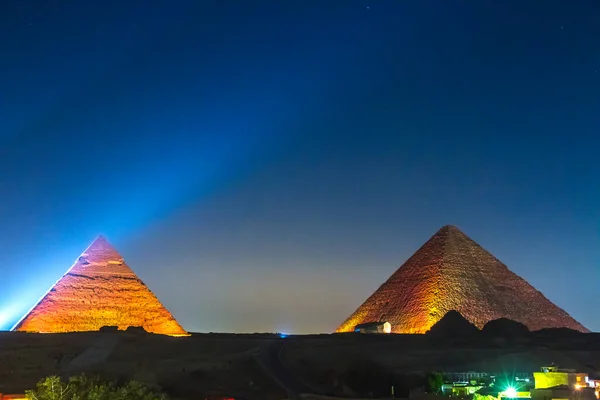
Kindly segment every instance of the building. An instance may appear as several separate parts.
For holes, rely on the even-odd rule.
[[[454,383],[457,382],[465,382],[478,381],[476,382],[484,381],[488,381],[490,377],[490,374],[486,372],[470,371],[466,371],[464,372],[445,372],[444,377],[445,381]]]
[[[596,388],[595,382],[590,380],[587,373],[583,373],[570,369],[561,369],[555,366],[541,367],[541,371],[534,373],[535,384],[535,388],[531,390],[531,398],[534,400],[596,400],[598,396]]]
[[[450,372],[444,373],[444,383],[442,387],[442,394],[453,397],[472,397],[482,400],[492,400],[526,398],[530,398],[530,394],[529,390],[532,386],[533,378],[531,373],[524,372],[498,373],[493,373],[473,371],[467,371],[463,372]]]
[[[531,396],[532,400],[596,400],[597,398],[594,389],[587,387],[580,389],[575,389],[572,387],[565,385],[561,385],[550,388],[540,389],[531,389]]]
[[[594,388],[596,397],[599,399],[600,399],[600,379],[588,379],[588,383],[590,386],[590,387]]]
[[[471,371],[463,372],[446,373],[442,393],[447,396],[456,397],[472,397],[476,400],[498,400],[521,399],[544,400],[597,400],[600,396],[600,382],[590,379],[586,373],[577,372],[571,369],[560,369],[555,366],[542,367],[539,372],[529,373],[507,373],[496,374]]]
[[[484,372],[470,371],[463,372],[448,372],[443,374],[444,383],[442,384],[441,391],[445,396],[454,397],[470,397],[483,388],[489,386],[489,374]]]
[[[447,384],[443,384],[441,390],[444,395],[451,397],[468,397],[479,391],[483,386],[474,382],[473,383],[467,382],[456,382],[458,383]]]
[[[555,366],[550,366],[546,367],[542,367],[540,372],[534,372],[535,386],[536,389],[545,389],[560,386],[565,386],[577,389],[581,389],[588,386],[588,375],[585,373],[578,373],[570,369],[560,369]]]
[[[360,324],[355,326],[354,331],[360,333],[391,333],[391,324],[388,322],[371,322],[367,323]]]

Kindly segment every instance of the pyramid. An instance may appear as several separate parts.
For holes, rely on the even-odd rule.
[[[16,324],[12,330],[45,333],[58,333],[84,331],[97,331],[104,326],[117,326],[121,331],[131,326],[142,327],[148,332],[176,336],[188,335],[185,331],[158,299],[137,276],[124,261],[122,257],[101,235],[87,248],[74,264],[35,306]]]
[[[433,236],[384,283],[338,328],[336,332],[351,332],[357,324],[380,321],[392,323],[392,333],[425,333],[449,311],[455,310],[480,329],[489,321],[501,318],[505,318],[523,323],[532,331],[547,328],[568,328],[583,332],[589,331],[497,259],[454,226],[444,226]]]

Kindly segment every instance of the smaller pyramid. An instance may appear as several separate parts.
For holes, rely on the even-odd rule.
[[[84,331],[98,331],[105,326],[115,326],[122,330],[132,327],[142,327],[148,332],[176,336],[188,335],[185,331],[158,299],[138,277],[125,262],[123,258],[105,238],[100,236],[82,253],[75,263],[34,307],[12,329],[18,331],[45,333],[60,333]]]
[[[480,330],[475,325],[471,323],[458,312],[453,310],[448,312],[427,331],[428,335],[436,337],[467,337],[479,334]]]

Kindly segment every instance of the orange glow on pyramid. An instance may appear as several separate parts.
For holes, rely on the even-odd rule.
[[[85,331],[97,331],[104,326],[117,326],[121,331],[131,327],[143,327],[147,332],[177,336],[188,335],[185,331],[158,299],[127,265],[120,254],[102,237],[98,237],[84,252],[67,272],[34,307],[15,326],[12,330],[43,333],[59,333]]]
[[[480,329],[490,320],[506,318],[523,323],[532,331],[547,328],[564,327],[584,332],[590,332],[563,310],[554,304],[523,279],[511,271],[501,262],[454,226],[444,226],[432,237],[384,283],[338,328],[336,332],[351,332],[357,324],[372,322],[390,322],[393,333],[425,333],[449,311],[455,310]]]

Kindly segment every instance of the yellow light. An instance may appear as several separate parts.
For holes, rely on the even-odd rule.
[[[383,327],[384,333],[389,333],[387,334],[391,333],[392,329],[391,331],[391,324],[389,322],[385,322]]]
[[[575,390],[579,390],[581,389],[581,385],[579,384],[575,384],[574,386]]]

